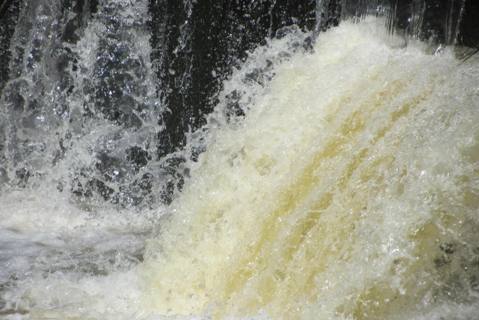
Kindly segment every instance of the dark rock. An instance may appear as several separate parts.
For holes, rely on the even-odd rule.
[[[183,146],[185,142],[185,133],[198,128],[205,123],[204,116],[212,111],[217,102],[216,96],[220,89],[222,81],[230,74],[232,67],[245,58],[248,51],[263,43],[265,39],[274,36],[279,29],[294,24],[305,30],[311,30],[315,27],[316,0],[300,1],[287,0],[246,2],[242,1],[220,1],[200,0],[192,3],[191,7],[179,1],[171,0],[151,0],[150,4],[153,53],[152,57],[158,64],[159,91],[161,98],[171,111],[163,115],[161,121],[167,129],[159,134],[158,154],[160,158]]]
[[[462,22],[460,26],[460,31],[458,39],[458,43],[462,45],[475,48],[479,48],[479,2],[476,0],[466,0],[464,13],[462,18]]]

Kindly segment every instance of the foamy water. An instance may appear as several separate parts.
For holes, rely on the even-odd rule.
[[[298,47],[305,36],[294,32],[255,51],[243,68],[226,81],[222,100],[204,130],[191,136],[189,148],[202,141],[206,146],[197,163],[190,163],[191,177],[170,206],[141,214],[126,211],[120,215],[102,208],[86,212],[51,192],[35,190],[3,195],[0,213],[4,251],[0,252],[2,261],[11,261],[4,277],[19,269],[20,278],[2,292],[10,313],[2,315],[9,319],[397,319],[473,319],[479,312],[479,211],[479,63],[473,60],[460,64],[448,50],[437,56],[424,54],[419,43],[403,48],[401,40],[389,38],[375,20],[369,19],[360,24],[347,23],[320,35],[312,54]],[[227,92],[236,89],[242,93],[243,119],[227,117]],[[272,81],[244,81],[248,68],[255,68]],[[9,251],[20,250],[24,255],[15,256]]]

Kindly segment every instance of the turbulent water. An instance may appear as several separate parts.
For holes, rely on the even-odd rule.
[[[80,163],[87,166],[94,152],[87,147],[107,131],[100,120],[88,125],[99,127],[92,135],[79,135],[53,172],[39,174],[36,182],[26,189],[5,190],[0,199],[0,242],[2,317],[9,319],[424,319],[477,319],[479,304],[479,62],[473,58],[460,63],[449,49],[428,55],[420,42],[405,46],[404,40],[386,35],[383,22],[370,18],[358,24],[348,22],[319,36],[312,51],[302,48],[306,35],[292,28],[284,36],[256,49],[224,85],[220,101],[204,128],[190,135],[186,153],[195,148],[206,149],[195,162],[188,163],[189,177],[171,204],[138,211],[76,202],[54,184],[72,170],[67,165]],[[118,146],[144,139],[137,131],[127,131]],[[240,97],[234,107],[243,109],[239,116],[231,115],[231,91]],[[100,20],[95,28],[105,30]]]

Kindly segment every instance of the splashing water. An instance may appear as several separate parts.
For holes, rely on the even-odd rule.
[[[417,46],[397,50],[385,44],[371,20],[358,25],[347,23],[322,35],[313,55],[298,53],[275,70],[276,76],[249,108],[243,121],[233,126],[225,126],[217,131],[183,191],[170,208],[172,213],[158,239],[149,243],[147,261],[140,269],[147,285],[146,302],[151,309],[162,314],[198,315],[207,314],[215,318],[265,316],[274,319],[409,319],[435,313],[438,307],[461,318],[467,318],[455,304],[464,305],[465,314],[477,303],[478,250],[477,244],[478,211],[477,166],[479,109],[477,104],[479,72],[477,64],[459,65],[450,52],[440,56],[425,55]]]
[[[88,277],[92,279],[122,270],[129,270],[141,260],[145,236],[155,227],[152,221],[157,219],[160,210],[151,211],[143,207],[141,214],[132,210],[119,210],[117,204],[126,207],[143,202],[154,203],[153,193],[159,194],[163,186],[160,182],[153,185],[154,178],[162,179],[162,170],[149,170],[142,161],[155,146],[151,142],[159,131],[155,114],[162,112],[154,99],[154,78],[149,59],[149,36],[145,29],[147,7],[144,1],[118,1],[108,4],[102,3],[97,13],[88,24],[70,13],[60,1],[25,1],[12,42],[12,50],[15,54],[10,66],[10,79],[2,93],[0,107],[0,317],[35,316],[31,311],[37,304],[24,297],[27,291],[35,292],[32,282],[54,283],[55,278],[74,281]],[[41,301],[47,302],[55,298],[53,294]],[[61,294],[67,298],[69,291],[61,289]],[[72,24],[78,27],[74,32],[68,29]],[[151,187],[138,188],[139,183],[147,184]],[[151,192],[146,195],[142,193],[148,188]],[[151,160],[151,166],[159,165]]]
[[[479,311],[479,250],[478,244],[479,211],[479,62],[473,59],[459,65],[449,50],[435,56],[425,54],[420,42],[402,49],[401,41],[388,37],[376,20],[369,18],[359,24],[346,23],[319,36],[312,53],[303,50],[304,34],[294,30],[253,52],[247,62],[224,85],[221,101],[203,129],[191,135],[185,153],[194,148],[206,149],[195,163],[189,163],[190,175],[182,191],[168,207],[138,214],[127,211],[121,217],[107,207],[85,213],[57,192],[48,196],[40,188],[2,195],[2,242],[13,243],[24,253],[13,260],[11,252],[1,251],[0,259],[7,259],[12,269],[2,269],[2,280],[17,271],[24,276],[1,288],[7,317],[33,319],[226,319],[441,319],[472,319]],[[245,116],[231,116],[231,91],[241,92],[234,104]],[[145,238],[150,238],[142,263],[141,252]]]

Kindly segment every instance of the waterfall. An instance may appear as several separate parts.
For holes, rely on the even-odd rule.
[[[477,208],[476,185],[477,119],[476,86],[479,74],[476,64],[458,66],[450,51],[438,57],[424,54],[418,47],[392,49],[383,41],[389,37],[376,29],[376,22],[368,18],[360,25],[348,23],[321,35],[312,55],[300,52],[276,68],[276,76],[250,103],[242,122],[219,127],[182,192],[171,207],[173,212],[159,238],[149,244],[145,262],[140,269],[147,289],[146,302],[152,313],[168,315],[252,318],[262,315],[269,319],[410,319],[433,318],[442,313],[464,319],[476,312],[476,248]],[[269,48],[274,52],[277,42]]]
[[[284,0],[239,1],[147,0],[7,0],[0,4],[0,243],[0,319],[248,319],[473,319],[479,312],[478,292],[479,162],[479,61],[477,55],[477,11],[470,0],[310,0],[299,2]]]

